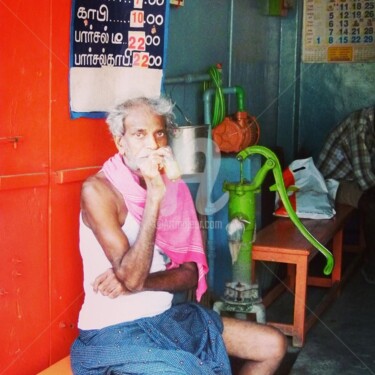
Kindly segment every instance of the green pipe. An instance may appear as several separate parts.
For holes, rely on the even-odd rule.
[[[244,89],[240,86],[235,86],[231,87],[226,87],[222,89],[224,94],[235,94],[237,102],[237,112],[244,112],[245,110],[244,100],[245,96]],[[204,123],[212,126],[211,115],[211,98],[215,93],[215,89],[211,88],[205,90],[203,94],[204,110]]]
[[[245,96],[244,89],[240,86],[234,86],[236,95],[237,103],[237,112],[244,112],[245,110],[244,100]]]

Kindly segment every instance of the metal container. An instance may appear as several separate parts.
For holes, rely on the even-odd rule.
[[[169,130],[169,142],[179,166],[182,174],[185,175],[203,173],[205,168],[208,130],[208,125],[188,125],[186,126],[177,126]]]

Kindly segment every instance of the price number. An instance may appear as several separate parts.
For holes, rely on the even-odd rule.
[[[132,10],[130,13],[130,27],[137,28],[142,28],[144,25],[144,20],[145,22],[144,15],[144,11],[138,10]]]
[[[146,49],[146,39],[145,32],[139,31],[129,31],[128,36],[128,49],[132,51],[145,51]]]

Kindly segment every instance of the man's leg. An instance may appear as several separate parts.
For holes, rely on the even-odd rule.
[[[276,371],[285,355],[287,348],[287,342],[285,337],[280,331],[273,327],[249,321],[240,320],[231,318],[223,317],[223,322],[224,326],[223,337],[226,348],[229,355],[235,357],[243,359],[246,361],[240,373],[242,375],[248,375],[252,374],[261,375],[272,374]]]

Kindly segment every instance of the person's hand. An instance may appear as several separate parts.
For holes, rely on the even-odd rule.
[[[112,268],[109,268],[108,270],[96,277],[96,278],[93,284],[93,290],[100,293],[104,296],[111,298],[116,298],[124,294],[130,293],[117,278]]]
[[[165,161],[165,157],[171,157],[171,151],[169,147],[163,147],[153,151],[146,157],[139,159],[138,166],[146,183],[148,192],[156,199],[163,199],[166,189],[164,182],[161,176],[161,174],[164,168]]]

